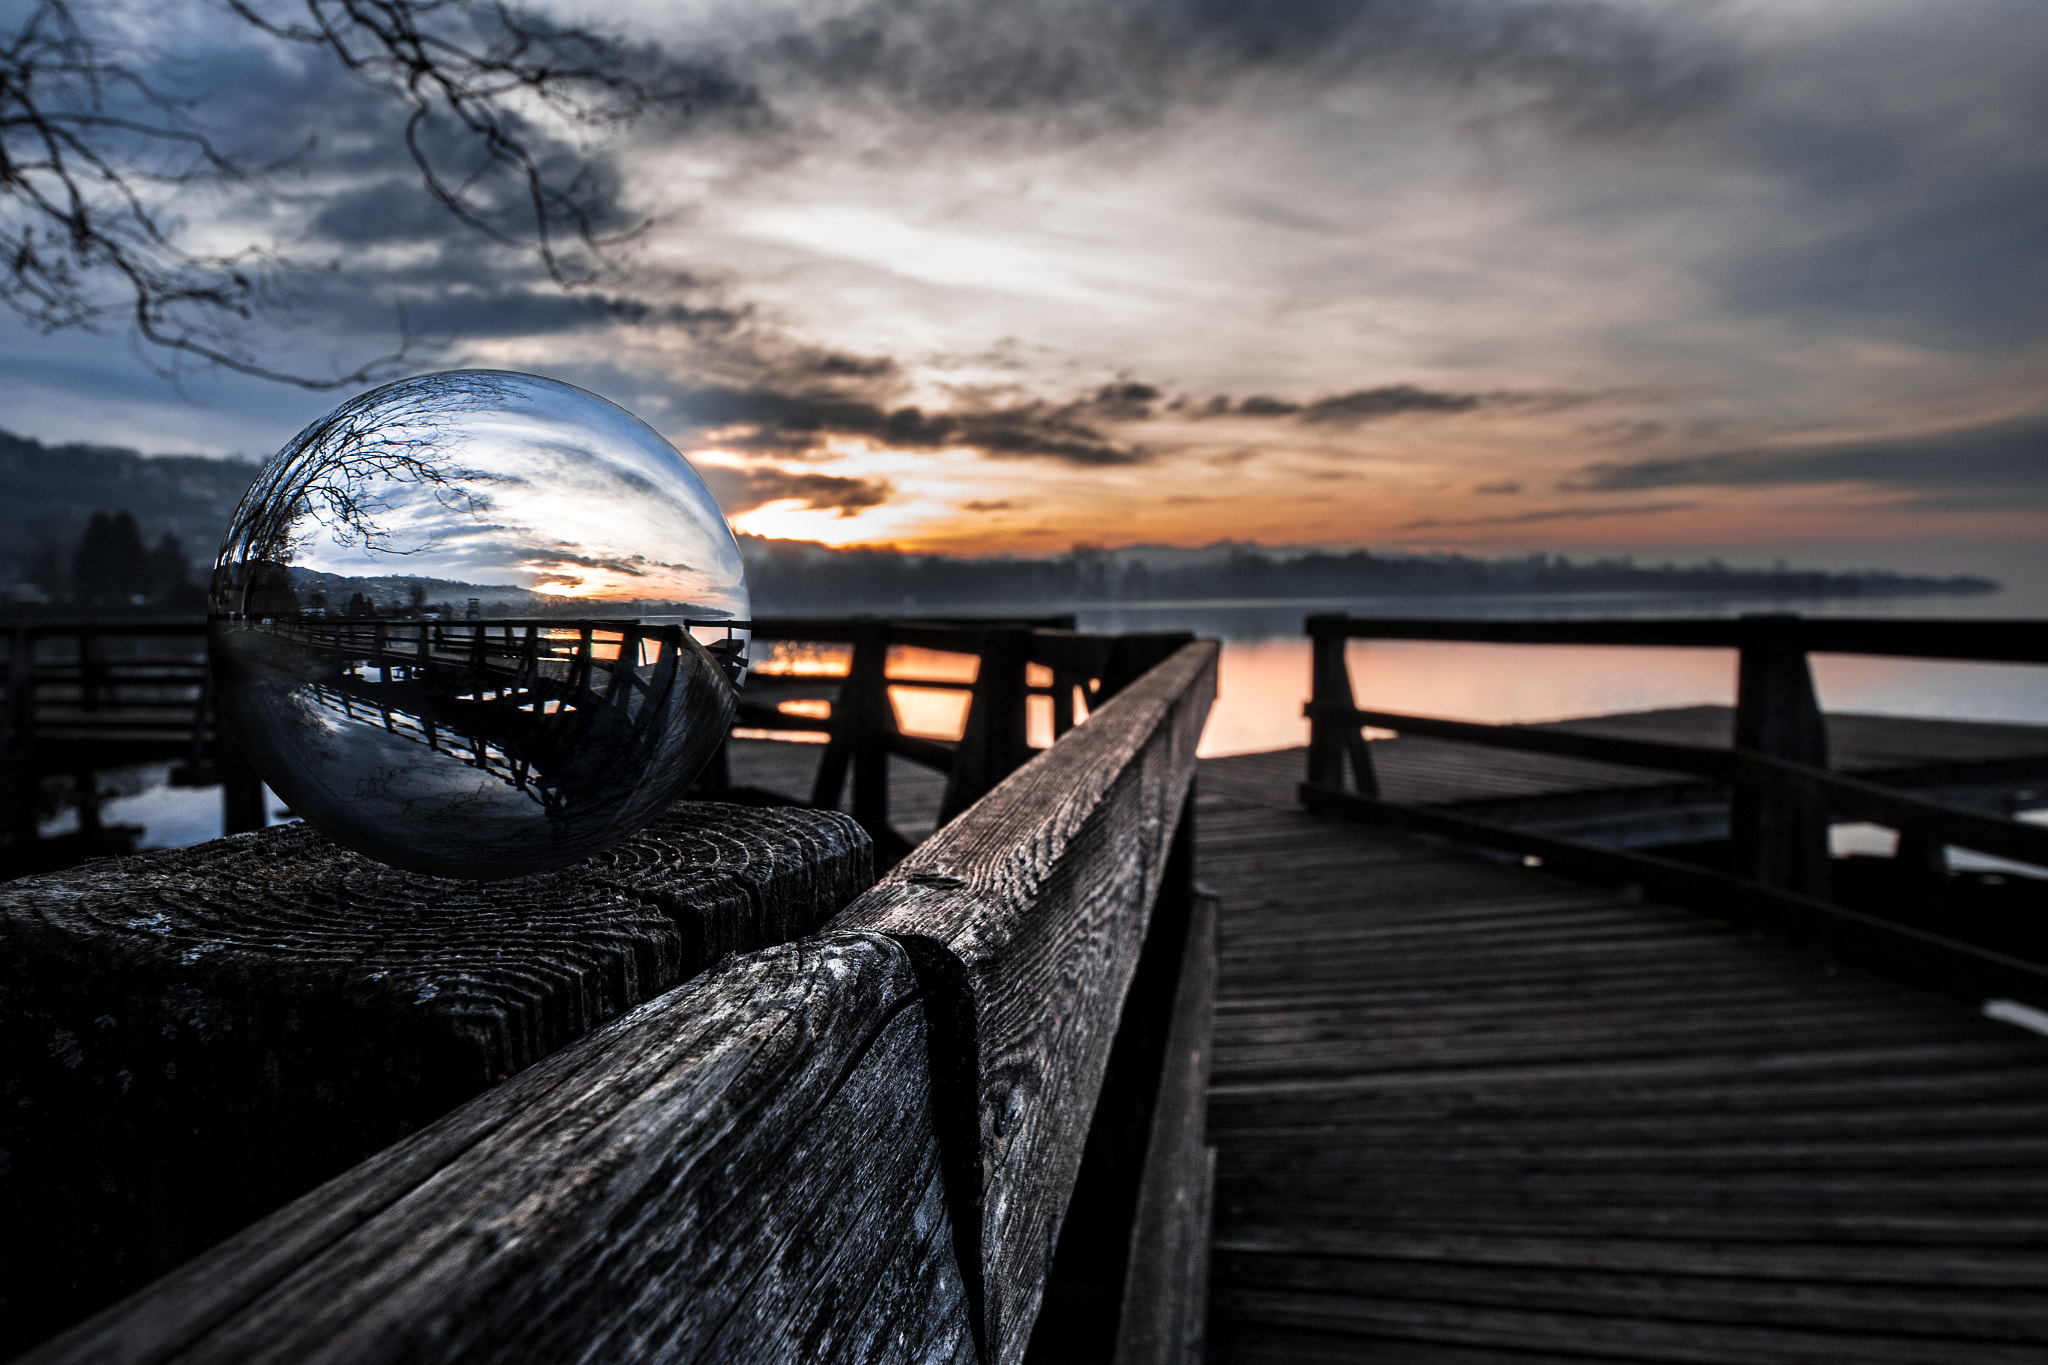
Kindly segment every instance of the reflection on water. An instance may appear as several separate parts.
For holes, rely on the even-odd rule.
[[[135,830],[134,850],[184,847],[220,837],[223,825],[222,791],[218,785],[195,786],[174,784],[172,774],[179,765],[167,762],[152,762],[102,770],[93,774],[96,799],[96,821],[102,828]],[[66,791],[37,823],[37,838],[54,839],[78,833],[82,824],[76,791]],[[260,791],[267,824],[289,823],[294,818],[266,787]]]

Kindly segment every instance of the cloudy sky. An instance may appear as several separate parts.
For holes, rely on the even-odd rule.
[[[269,45],[195,0],[148,11],[159,40],[181,45],[202,117],[258,152],[319,140],[267,194],[181,203],[190,230],[226,244],[258,235],[343,268],[302,282],[299,318],[265,347],[303,367],[349,366],[389,348],[398,310],[441,343],[433,364],[517,368],[580,383],[643,416],[705,470],[740,530],[837,542],[1032,554],[1092,543],[1255,541],[1495,554],[1531,550],[2035,575],[2048,568],[2048,7],[2035,0],[1298,0],[1059,0],[1001,5],[954,0],[706,0],[602,7],[690,97],[597,148],[647,229],[592,287],[565,295],[525,258],[462,227],[431,203],[397,149],[397,114],[309,54]],[[260,457],[340,399],[231,376],[156,377],[123,333],[41,335],[0,322],[0,427],[43,438]]]

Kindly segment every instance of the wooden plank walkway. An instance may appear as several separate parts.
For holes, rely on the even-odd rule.
[[[1223,901],[1210,1138],[1219,1150],[1210,1357],[1215,1362],[1377,1361],[1467,1365],[1577,1361],[2037,1363],[2048,1358],[2048,1039],[1685,911],[1640,902],[1416,838],[1309,816],[1273,791],[1274,759],[1256,755],[1202,764],[1197,877]]]
[[[1566,757],[1479,746],[1419,736],[1401,736],[1369,745],[1382,794],[1389,801],[1444,806],[1472,816],[1621,847],[1705,841],[1727,837],[1727,789],[1695,777]],[[2011,812],[2048,805],[2048,727],[1828,712],[1830,767],[1839,772],[1959,804]],[[1640,740],[1721,746],[1732,743],[1733,709],[1704,705],[1558,721],[1537,727]],[[1290,749],[1233,758],[1213,779],[1275,803],[1289,806],[1305,771],[1305,749]]]

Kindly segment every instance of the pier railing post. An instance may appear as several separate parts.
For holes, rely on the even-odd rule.
[[[1735,746],[1819,768],[1828,767],[1827,739],[1797,615],[1744,616],[1740,655],[1734,740]],[[1789,798],[1737,784],[1731,799],[1731,871],[1770,887],[1826,898],[1831,894],[1827,811]]]
[[[1026,728],[1028,691],[1026,669],[1030,651],[1030,629],[1002,627],[985,632],[967,722],[946,787],[939,817],[941,824],[959,814],[1031,757]]]
[[[7,831],[17,842],[30,843],[36,838],[39,784],[34,767],[35,680],[33,675],[35,636],[25,625],[17,625],[10,635],[6,683],[6,727],[0,761],[7,780]]]
[[[1344,766],[1348,758],[1359,794],[1377,797],[1379,793],[1370,754],[1357,724],[1316,715],[1311,721],[1307,781],[1312,785],[1344,790]],[[1345,655],[1348,638],[1343,615],[1310,617],[1305,624],[1312,641],[1311,701],[1348,709],[1356,704]]]
[[[487,883],[401,873],[339,848],[306,826],[93,863],[0,886],[0,1069],[10,1088],[0,1133],[12,1170],[0,1187],[0,1359],[100,1307],[502,1082],[719,961],[806,936],[873,882],[869,840],[839,813],[681,803],[616,847],[566,869]],[[521,1211],[521,1236],[545,1236],[593,1205],[586,1176],[572,1194]],[[170,1297],[224,1290],[237,1305],[288,1277],[170,1281]],[[159,1360],[160,1322],[133,1326],[138,1356],[80,1347],[67,1361]],[[547,1352],[466,1353],[463,1359],[639,1359],[604,1350]],[[256,1257],[283,1254],[297,1231],[335,1213],[332,1204],[303,1212],[289,1234],[257,1242]],[[310,1294],[296,1326],[307,1334],[277,1358],[307,1359],[322,1296]],[[346,1352],[351,1360],[434,1358],[423,1348]],[[773,1088],[776,1073],[752,1059],[727,1068]],[[585,1246],[561,1263],[578,1268],[602,1258]],[[770,1350],[720,1359],[796,1359]],[[391,1200],[339,1215],[352,1224]],[[669,1126],[627,1140],[665,1142]],[[799,1051],[807,1028],[783,1024]],[[457,1137],[459,1153],[492,1130]],[[489,1227],[476,1206],[456,1216]],[[770,1124],[760,1140],[792,1140]],[[706,1188],[701,1209],[725,1208]]]
[[[888,737],[895,724],[888,693],[887,671],[888,633],[883,622],[864,623],[855,640],[845,697],[853,731],[852,750],[853,772],[852,815],[879,845],[886,841],[889,827]]]

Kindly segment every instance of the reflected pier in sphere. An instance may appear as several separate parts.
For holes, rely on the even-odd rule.
[[[382,762],[338,802],[326,795],[337,783],[324,780],[294,792],[294,809],[325,827],[330,821],[365,827],[389,862],[428,871],[403,850],[404,830],[379,824],[427,825],[485,850],[501,843],[489,827],[507,819],[521,826],[495,856],[529,858],[535,851],[520,815],[542,814],[548,835],[580,844],[596,830],[630,829],[666,804],[641,797],[649,772],[677,767],[677,748],[693,751],[681,764],[695,770],[729,725],[737,697],[727,679],[738,643],[729,638],[700,644],[687,624],[550,618],[459,621],[363,620],[274,616],[229,637],[221,655],[237,675],[235,724],[268,769],[322,751],[351,754],[374,747]],[[264,751],[272,729],[333,738],[328,744],[293,745],[291,754]],[[420,800],[467,788],[445,816]],[[493,875],[488,863],[468,875]]]

